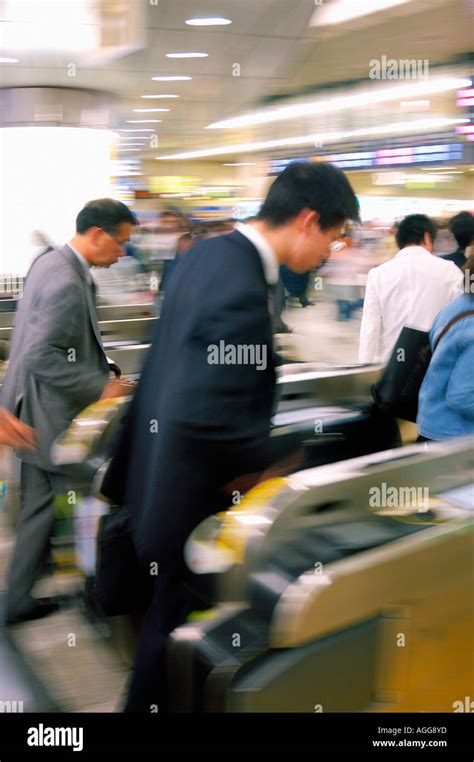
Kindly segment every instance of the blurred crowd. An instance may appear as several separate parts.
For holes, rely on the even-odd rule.
[[[110,270],[93,270],[102,303],[119,303],[129,301],[156,301],[158,314],[168,280],[180,259],[197,241],[232,232],[236,221],[229,218],[217,220],[194,220],[175,207],[157,212],[155,221],[144,220],[137,227],[126,247],[126,255]],[[338,248],[333,249],[330,257],[319,269],[302,275],[293,273],[285,265],[280,268],[280,288],[279,313],[286,309],[311,306],[323,301],[333,304],[334,319],[343,322],[360,319],[368,274],[371,269],[390,260],[397,253],[396,234],[399,221],[390,224],[377,220],[365,220],[359,225],[348,229]],[[442,257],[452,254],[459,248],[448,217],[434,219],[437,231],[433,247],[433,254]],[[282,318],[278,324],[278,331],[284,333],[292,331]]]

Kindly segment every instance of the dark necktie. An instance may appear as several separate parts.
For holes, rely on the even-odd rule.
[[[95,283],[93,279],[92,280],[90,284],[90,288],[92,296],[92,299],[94,307],[96,307],[96,303],[97,291]]]

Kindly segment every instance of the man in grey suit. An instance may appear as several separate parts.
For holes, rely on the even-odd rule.
[[[130,392],[130,388],[119,381],[109,381],[109,369],[97,322],[95,303],[95,288],[90,270],[91,266],[108,267],[118,261],[137,221],[126,205],[111,199],[100,199],[87,203],[76,219],[76,235],[60,250],[47,250],[34,261],[28,273],[16,316],[9,363],[2,391],[2,404],[13,414],[36,430],[38,443],[36,448],[18,451],[21,462],[21,508],[15,548],[10,565],[7,598],[7,623],[13,623],[46,615],[56,608],[55,602],[36,599],[30,593],[47,557],[55,516],[54,497],[67,491],[67,475],[51,463],[50,448],[56,437],[67,428],[80,411],[97,400]]]

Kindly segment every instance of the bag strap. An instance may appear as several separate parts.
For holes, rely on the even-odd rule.
[[[436,349],[438,345],[441,340],[449,330],[455,323],[468,316],[474,315],[474,309],[472,310],[467,310],[460,313],[449,321],[435,341],[433,348],[433,354]]]

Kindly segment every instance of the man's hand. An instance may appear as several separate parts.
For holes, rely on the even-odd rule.
[[[18,419],[6,409],[0,407],[0,444],[20,449],[34,449],[37,445],[37,439],[36,432],[29,426]]]
[[[124,396],[128,396],[133,394],[136,384],[130,381],[126,381],[119,379],[113,379],[108,382],[104,388],[100,400],[105,399]]]

